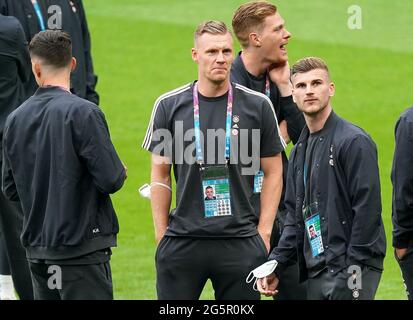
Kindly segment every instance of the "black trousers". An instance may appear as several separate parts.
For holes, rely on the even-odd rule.
[[[397,259],[399,265],[402,272],[402,275],[406,289],[407,298],[410,300],[413,300],[413,248],[409,248],[406,254],[401,258],[403,259],[398,259],[396,255],[396,261]]]
[[[360,278],[361,288],[358,292],[358,296],[353,295],[354,291],[349,286],[349,279],[351,275],[346,268],[336,273],[331,273],[327,268],[315,277],[307,280],[307,285],[308,289],[307,292],[309,301],[310,300],[373,300],[375,296],[381,277],[382,272],[367,266],[363,266],[361,269],[361,276]]]
[[[299,270],[298,263],[295,263],[284,270],[280,279],[278,287],[278,294],[273,297],[274,300],[282,301],[291,300],[307,300],[307,286],[306,282],[299,283]],[[287,211],[278,211],[277,216],[275,220],[271,237],[271,249],[277,246],[282,233],[283,228],[286,216]]]
[[[155,256],[157,275],[157,291],[158,299],[181,300],[195,300],[199,298],[207,280],[211,280],[215,293],[215,300],[260,300],[260,294],[253,290],[253,286],[245,281],[250,271],[267,261],[268,254],[263,239],[258,235],[253,237],[241,238],[217,239],[205,239],[181,237],[171,237],[165,236],[160,242]]]
[[[30,263],[30,269],[32,273],[34,293],[35,300],[113,300],[113,292],[111,271],[109,262],[87,265],[51,265],[43,263]],[[60,275],[56,271],[56,267],[60,268]]]
[[[33,300],[33,290],[30,271],[29,269],[25,251],[21,243],[20,238],[23,222],[23,215],[20,203],[18,202],[11,202],[5,198],[2,192],[0,192],[0,232],[3,235],[12,277],[15,288],[21,300]]]

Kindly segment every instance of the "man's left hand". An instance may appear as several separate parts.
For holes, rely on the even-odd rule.
[[[276,84],[276,85],[279,90],[282,97],[290,96],[292,93],[292,85],[290,79],[290,68],[288,62],[283,63],[285,64],[275,64],[269,67],[269,76],[272,82]]]

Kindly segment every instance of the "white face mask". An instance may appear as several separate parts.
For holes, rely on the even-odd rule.
[[[151,186],[149,184],[145,183],[144,185],[139,188],[139,192],[142,197],[150,199],[150,192]]]
[[[256,284],[258,280],[258,279],[263,278],[273,273],[279,263],[275,260],[271,260],[261,265],[250,272],[246,279],[246,283],[250,283],[254,280],[253,288],[256,292],[257,290]]]
[[[162,187],[166,188],[170,191],[172,192],[172,188],[169,186],[165,184],[158,182],[152,182],[150,185],[146,183],[142,186],[139,188],[139,192],[142,197],[150,199],[151,197],[151,189],[152,185],[162,186]]]

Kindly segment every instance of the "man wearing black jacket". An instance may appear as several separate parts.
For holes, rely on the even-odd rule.
[[[304,117],[292,99],[292,88],[286,46],[291,35],[285,27],[285,22],[279,14],[275,5],[264,1],[256,1],[241,5],[235,13],[232,21],[233,29],[242,47],[242,51],[238,54],[231,68],[231,80],[253,90],[266,94],[270,98],[279,121],[280,133],[286,143],[292,142],[296,143],[305,124]],[[301,300],[306,299],[306,286],[298,282],[298,267],[295,263],[287,269],[281,282],[279,288],[280,293],[276,296],[276,300]],[[284,150],[282,154],[283,166],[283,190],[271,237],[271,248],[275,247],[279,240],[286,213],[284,202],[286,176],[287,178],[288,159]],[[255,189],[254,197],[256,212],[260,213],[260,191]]]
[[[21,200],[24,216],[22,242],[26,250],[32,274],[35,299],[113,299],[113,293],[110,266],[110,248],[116,245],[116,236],[119,230],[117,218],[109,196],[121,188],[126,177],[126,169],[121,162],[111,142],[107,125],[102,111],[94,104],[69,92],[70,74],[77,62],[72,56],[72,47],[69,34],[59,31],[47,30],[33,37],[29,47],[32,63],[32,69],[39,87],[36,93],[11,114],[7,119],[4,131],[3,146],[3,168],[2,191],[9,200]]]
[[[261,273],[257,282],[259,291],[266,295],[273,295],[277,293],[278,278],[282,278],[284,269],[298,257],[301,281],[308,278],[308,299],[373,299],[380,280],[386,248],[386,240],[381,215],[381,198],[376,146],[369,136],[361,129],[342,119],[333,112],[330,100],[335,90],[334,85],[331,81],[326,64],[320,58],[306,58],[297,62],[292,69],[293,96],[298,106],[303,112],[307,124],[291,154],[288,174],[286,195],[287,219],[279,244],[270,254],[269,261],[275,262],[265,278]],[[308,229],[313,224],[315,237],[311,237]]]
[[[71,92],[98,105],[99,103],[99,96],[95,89],[97,81],[97,77],[94,73],[91,52],[91,45],[90,36],[82,0],[0,0],[0,13],[17,17],[23,27],[28,43],[33,38],[35,34],[46,29],[57,28],[67,32],[71,36],[73,44],[73,55],[77,61],[77,66],[71,75],[71,84],[70,88]],[[26,97],[30,96],[37,90],[37,83],[32,75],[26,86]],[[58,6],[61,11],[61,15],[59,15],[53,6]],[[58,20],[61,16],[61,21]]]
[[[397,123],[395,133],[396,141],[391,178],[392,178],[393,188],[392,218],[393,226],[393,246],[395,249],[395,255],[401,269],[406,288],[408,299],[413,301],[413,212],[412,208],[413,198],[413,179],[412,175],[413,147],[413,106],[402,114]]]
[[[30,63],[30,59],[26,40],[21,26],[16,18],[4,16],[0,14],[0,68],[1,72],[0,79],[0,151],[3,132],[4,124],[8,115],[25,100],[24,87],[24,83],[28,81],[31,72]],[[12,202],[5,198],[3,194],[0,194],[0,234],[2,243],[0,247],[2,251],[0,265],[4,266],[0,271],[0,275],[6,275],[9,268],[11,273],[15,287],[20,299],[24,300],[33,299],[33,290],[31,282],[31,277],[24,249],[20,241],[20,234],[22,226],[22,217],[21,206],[19,202]],[[1,300],[7,297],[0,295]]]

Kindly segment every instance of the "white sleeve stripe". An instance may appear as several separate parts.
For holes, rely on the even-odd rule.
[[[166,93],[160,96],[155,102],[152,112],[151,116],[146,133],[142,146],[144,149],[149,150],[150,144],[152,140],[154,120],[156,113],[161,101],[167,98],[181,93],[185,91],[190,88],[191,83],[190,83],[171,91]]]
[[[284,149],[288,146],[282,137],[280,129],[278,124],[278,120],[272,103],[270,99],[264,94],[245,87],[241,85],[237,84],[236,83],[236,88],[248,93],[259,96],[260,97],[265,98],[270,105],[270,108],[273,114],[275,119],[279,137],[280,139],[281,145],[282,145]]]

